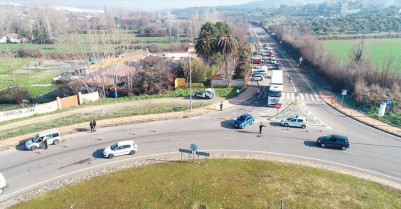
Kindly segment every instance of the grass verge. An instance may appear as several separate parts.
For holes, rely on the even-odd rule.
[[[42,130],[60,127],[84,122],[88,122],[93,119],[98,120],[116,118],[131,116],[152,114],[159,113],[174,112],[187,110],[189,108],[188,105],[169,103],[160,103],[150,106],[151,105],[143,106],[126,108],[115,111],[107,112],[99,114],[98,112],[86,113],[81,113],[55,119],[44,122],[36,123],[15,128],[3,131],[0,135],[0,140],[18,136],[30,133],[34,133],[38,132]],[[203,103],[194,103],[192,108],[197,108],[208,105]]]
[[[28,209],[39,208],[68,208],[72,205],[76,208],[226,208],[280,208],[280,201],[284,200],[285,208],[398,208],[401,204],[401,191],[369,181],[329,171],[297,165],[258,160],[239,160],[218,159],[210,160],[207,166],[175,162],[154,164],[125,170],[97,177],[52,191],[32,200],[20,203],[12,207]]]

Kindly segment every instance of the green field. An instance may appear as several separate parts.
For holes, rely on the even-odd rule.
[[[394,62],[393,69],[401,70],[401,38],[396,39],[366,39],[365,43],[367,47],[368,57],[372,62],[373,65],[377,65],[381,66],[383,62],[386,62],[390,57],[394,57]],[[349,55],[354,47],[360,40],[328,40],[326,41],[322,41],[327,48],[329,52],[337,55],[347,61],[350,61]]]
[[[119,171],[70,185],[47,193],[32,200],[21,203],[11,208],[33,209],[38,208],[87,208],[181,208],[191,209],[210,208],[280,208],[280,200],[284,201],[284,208],[345,208],[349,209],[358,208],[399,208],[401,204],[401,191],[362,179],[319,169],[296,165],[258,160],[239,160],[220,159],[216,160],[209,160],[208,165],[203,161],[201,165],[177,162],[160,163]]]

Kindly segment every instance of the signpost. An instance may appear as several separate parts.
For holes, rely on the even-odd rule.
[[[341,104],[343,104],[343,100],[345,95],[347,95],[348,90],[343,89],[341,95],[342,95],[342,99]]]
[[[193,151],[192,150],[182,149],[180,147],[179,151],[181,154],[181,162],[182,160],[182,153],[188,153],[189,154],[188,157],[189,155],[188,161],[190,159],[190,155],[191,155]]]
[[[210,157],[210,153],[196,151],[196,153],[198,156],[198,165],[199,163],[199,156],[205,156],[206,158],[206,165],[207,163],[207,158]]]
[[[192,151],[193,152],[197,151],[198,149],[197,145],[196,144],[192,144],[191,143],[190,148]],[[193,163],[194,161],[194,154],[193,156]]]
[[[393,103],[393,101],[388,99],[387,101],[386,99],[386,104],[388,108],[391,108]]]
[[[277,103],[276,102],[275,107],[277,110],[276,119],[278,115],[278,110],[281,108],[282,104],[281,103]]]
[[[302,55],[299,59],[299,64],[302,64],[303,60]]]

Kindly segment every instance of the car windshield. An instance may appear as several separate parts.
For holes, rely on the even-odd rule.
[[[38,140],[39,136],[38,133],[32,140],[33,144],[34,143]]]
[[[324,138],[327,140],[329,140],[332,136],[333,135],[329,135]]]
[[[268,95],[272,97],[281,97],[282,92],[280,91],[276,92],[278,91],[269,91]]]
[[[242,116],[236,119],[239,121],[245,121],[246,119],[246,117]]]
[[[118,146],[117,142],[116,144],[115,144],[111,146],[111,150],[115,150]]]

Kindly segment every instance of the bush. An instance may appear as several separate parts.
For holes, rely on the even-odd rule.
[[[33,57],[38,58],[43,57],[44,54],[42,50],[40,49],[28,49],[23,46],[17,51],[18,58],[19,57]]]

